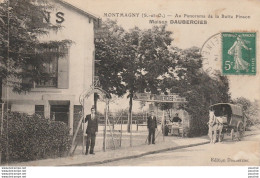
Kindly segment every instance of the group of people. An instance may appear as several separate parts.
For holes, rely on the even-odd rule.
[[[86,150],[85,155],[91,154],[95,154],[94,151],[95,142],[96,136],[96,132],[98,132],[98,119],[96,115],[96,112],[94,107],[92,107],[91,110],[91,114],[87,115],[85,118],[85,123],[89,122],[88,123],[86,131],[87,136],[86,143]],[[213,111],[209,112],[210,119],[208,123],[209,127],[209,135],[211,142],[211,143],[215,143],[217,139],[217,131],[219,131],[219,141],[221,141],[220,137],[223,126],[223,125],[215,115]],[[157,129],[157,119],[153,110],[151,110],[150,115],[147,119],[148,137],[148,144],[155,144],[155,132]],[[174,115],[176,116],[169,120],[174,123],[179,123],[182,121],[178,115],[178,112]]]
[[[157,121],[153,110],[151,110],[150,115],[147,119],[148,136],[148,144],[155,144],[155,131],[157,128]],[[172,122],[175,123],[180,123],[182,121],[179,117],[177,112],[175,115],[176,116],[169,120]],[[166,131],[168,132],[167,129]]]
[[[86,155],[91,154],[95,154],[94,151],[96,136],[97,131],[98,133],[98,119],[96,115],[96,112],[94,107],[92,107],[91,110],[91,114],[87,115],[86,116],[84,120],[85,123],[88,123],[86,131],[87,136],[86,141],[86,151],[85,153]],[[148,137],[148,144],[155,144],[155,132],[157,129],[157,120],[154,112],[153,109],[150,113],[150,115],[147,119]],[[172,118],[171,122],[180,122],[182,121],[179,117],[177,112],[175,116],[175,117]]]

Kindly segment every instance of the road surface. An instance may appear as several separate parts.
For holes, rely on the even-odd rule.
[[[149,155],[138,158],[132,159],[128,159],[109,163],[98,165],[101,166],[230,166],[234,165],[241,166],[260,166],[260,135],[254,135],[250,136],[244,137],[242,141],[233,141],[229,139],[223,140],[225,141],[221,143],[211,144],[207,144],[188,148],[154,154]]]

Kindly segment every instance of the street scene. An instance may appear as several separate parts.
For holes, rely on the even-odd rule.
[[[178,0],[162,4],[145,0],[138,2],[122,1],[123,8],[115,5],[116,1],[107,2],[103,0],[98,2],[91,0],[50,0],[32,1],[0,0],[0,101],[1,105],[0,136],[0,166],[7,166],[218,166],[260,166],[260,80],[258,60],[259,56],[258,34],[259,24],[255,23],[260,17],[257,13],[260,9],[251,2],[242,1],[236,12],[229,8],[233,3],[213,2],[208,5],[204,3],[182,3]],[[244,12],[245,7],[253,10]],[[146,8],[143,4],[150,4]]]
[[[259,140],[260,134],[257,135],[249,136],[244,139],[243,142],[236,142],[226,141],[220,144],[214,145],[214,146],[209,144],[201,145],[188,148],[184,148],[176,150],[153,154],[134,159],[130,159],[108,163],[100,164],[100,166],[145,166],[149,165],[168,166],[179,166],[183,165],[192,166],[225,166],[236,165],[240,166],[247,165],[257,165],[259,162],[259,154],[257,150],[259,149],[259,144],[253,140]],[[226,150],[233,150],[233,153],[231,153]],[[219,152],[220,149],[227,151]],[[201,155],[198,159],[197,155]]]
[[[195,138],[169,137],[165,137],[165,141],[156,142],[154,145],[149,145],[145,144],[131,147],[127,147],[115,150],[108,150],[105,152],[97,150],[95,155],[82,156],[82,154],[75,155],[71,157],[55,159],[47,159],[39,161],[34,161],[12,164],[14,166],[92,166],[180,166],[184,165],[191,166],[245,166],[251,166],[259,164],[259,146],[258,141],[260,133],[258,127],[253,130],[246,133],[242,141],[231,140],[231,136],[226,136],[222,143],[210,144],[208,136],[197,137]],[[219,149],[223,150],[220,153]]]

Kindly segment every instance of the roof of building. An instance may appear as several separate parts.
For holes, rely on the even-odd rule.
[[[70,3],[63,0],[52,0],[59,3],[67,7],[68,8],[69,8],[83,15],[88,17],[89,18],[93,19],[93,20],[98,22],[99,21],[101,20],[98,16],[86,11],[81,9],[81,8],[75,6]]]

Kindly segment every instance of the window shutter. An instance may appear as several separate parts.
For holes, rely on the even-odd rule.
[[[69,86],[69,77],[68,72],[69,66],[68,55],[63,56],[65,57],[60,57],[58,60],[58,88],[65,89],[67,89]]]

